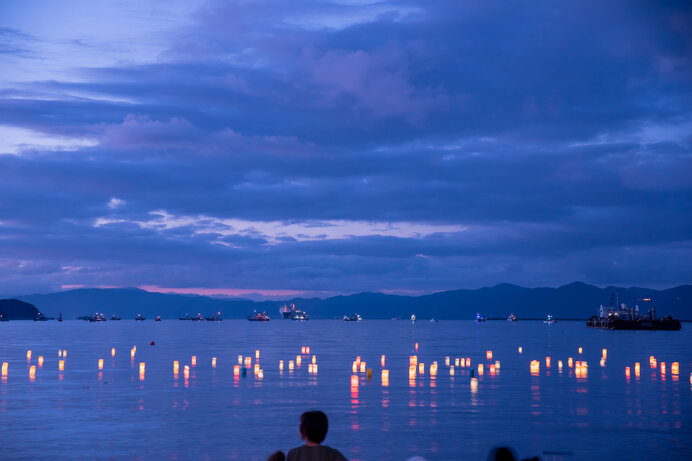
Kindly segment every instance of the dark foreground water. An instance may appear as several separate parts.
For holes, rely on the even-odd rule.
[[[329,414],[330,428],[326,443],[339,449],[352,460],[404,460],[417,454],[429,460],[484,460],[490,448],[504,443],[515,448],[522,457],[538,455],[543,459],[689,459],[692,452],[692,402],[691,398],[692,338],[687,323],[681,332],[617,332],[586,329],[583,322],[563,322],[550,326],[530,321],[476,323],[463,321],[419,322],[413,327],[407,321],[367,320],[356,324],[333,320],[251,322],[236,320],[219,322],[125,321],[94,324],[81,321],[0,323],[0,362],[9,362],[8,377],[0,382],[0,459],[216,459],[263,460],[273,451],[299,445],[298,426],[300,412],[318,408]],[[470,358],[474,371],[481,362],[485,368],[476,393],[470,389],[469,369],[457,367],[452,378],[444,356]],[[258,348],[263,376],[234,377],[233,368],[240,355],[254,357]],[[373,371],[371,380],[359,372],[357,387],[352,384],[352,363],[359,355]],[[425,363],[425,374],[409,380],[409,356],[415,353],[415,343],[419,343],[418,361]],[[588,372],[577,377],[567,358],[588,361]],[[287,366],[307,345],[312,349],[292,373]],[[387,387],[382,384],[380,359],[384,353],[390,375]],[[58,349],[67,349],[64,372],[58,371]],[[183,370],[194,354],[198,360],[186,381]],[[318,374],[307,371],[313,354],[317,356]],[[530,373],[530,360],[541,361],[538,375]],[[438,375],[432,380],[428,365],[437,360]],[[489,365],[499,359],[501,368],[491,375]],[[671,374],[671,362],[679,362],[679,375]],[[180,361],[180,374],[174,378],[173,361]],[[33,382],[29,375],[29,365],[38,366]],[[648,361],[652,354],[659,362],[654,371]],[[635,376],[635,362],[641,362],[641,376]],[[145,362],[145,375],[140,377],[139,362]],[[600,363],[603,348],[607,348],[607,361]],[[285,360],[285,371],[279,372],[279,360]],[[27,349],[33,350],[30,364],[26,358]],[[134,361],[130,356],[131,347],[137,346]],[[45,358],[42,368],[37,363],[39,354]],[[630,379],[625,376],[626,366],[632,367]],[[666,362],[666,374],[661,373],[660,362]],[[98,369],[98,359],[104,359],[103,371]],[[546,356],[551,356],[551,368],[546,368]],[[488,349],[494,354],[491,362],[486,359]]]

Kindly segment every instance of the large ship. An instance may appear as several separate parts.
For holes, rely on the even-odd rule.
[[[302,321],[309,320],[309,315],[305,312],[295,306],[295,302],[290,304],[284,305],[279,308],[280,313],[283,319],[297,320]]]
[[[637,304],[634,308],[630,308],[624,303],[620,304],[612,300],[609,306],[600,305],[598,315],[595,315],[588,319],[586,323],[587,327],[615,330],[681,330],[681,324],[679,320],[673,318],[669,315],[663,318],[656,318],[656,309],[652,307],[645,316],[641,316]],[[640,301],[646,302],[650,302],[651,298],[644,298]]]

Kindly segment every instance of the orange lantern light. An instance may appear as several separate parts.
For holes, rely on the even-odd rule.
[[[111,351],[111,356],[114,357],[116,353],[116,349],[114,348],[112,348]]]
[[[98,369],[101,370],[103,369],[103,359],[99,359],[98,362]]]
[[[470,358],[466,358],[465,362],[465,366],[468,368],[471,367],[471,360]]]
[[[43,366],[44,360],[43,356],[38,356],[38,367],[41,368]]]
[[[455,373],[454,366],[451,366],[449,370],[450,376],[454,376]]]
[[[192,367],[196,367],[197,361],[197,357],[195,356],[191,356],[191,365]]]
[[[32,356],[32,351],[30,350],[28,350],[26,355],[27,361],[30,361]]]
[[[582,354],[582,347],[579,347],[578,349],[578,353],[581,354]]]
[[[630,377],[630,367],[626,367],[625,370],[625,375],[628,380]]]
[[[678,375],[679,373],[679,363],[677,362],[673,362],[671,365],[671,373],[674,375]]]
[[[521,347],[518,347],[518,353],[521,354],[523,353],[523,347],[519,346]]]
[[[530,370],[532,375],[538,375],[540,371],[540,362],[536,360],[532,360],[530,364]]]
[[[296,359],[296,366],[300,367],[301,366],[302,358],[301,356],[297,356]]]
[[[260,358],[260,350],[256,350],[255,353],[255,358],[258,359]]]
[[[361,362],[360,365],[360,371],[361,373],[365,373],[366,369],[366,362]]]
[[[451,357],[447,356],[445,358],[445,366],[450,366],[450,358]]]
[[[285,361],[281,360],[279,362],[279,370],[282,371],[283,371],[284,367],[284,362]]]
[[[3,362],[2,365],[2,371],[1,373],[2,377],[6,377],[8,373],[8,362]]]
[[[385,355],[381,355],[381,366],[384,367],[385,365],[386,358]]]
[[[289,361],[288,366],[289,366],[289,370],[291,373],[294,369],[294,361]]]
[[[666,366],[665,362],[661,362],[660,365],[660,373],[664,375],[665,373],[666,375]]]
[[[179,363],[178,361],[174,361],[173,364],[173,372],[176,376],[179,372]]]
[[[64,365],[65,361],[64,360],[60,360],[59,363],[59,371],[64,371]]]
[[[570,358],[568,358],[568,367],[571,368],[573,367],[573,360],[570,356]]]
[[[243,364],[243,357],[242,355],[238,355],[238,364],[241,365]]]
[[[424,375],[425,371],[425,369],[424,362],[423,364],[422,362],[418,364],[418,372],[420,375]]]
[[[487,352],[486,350],[486,359],[488,360],[492,360],[493,355],[492,351],[488,350]]]
[[[216,357],[212,357],[212,368],[215,368],[217,364],[217,359]]]
[[[416,366],[417,364],[417,360],[418,360],[416,355],[411,355],[410,358],[410,366]]]
[[[316,357],[314,354],[312,357],[312,364],[316,364]]]
[[[551,366],[551,359],[550,357],[546,357],[545,361],[546,367],[546,368],[550,368]]]
[[[483,364],[478,364],[477,371],[479,376],[482,376],[484,371],[484,367]]]

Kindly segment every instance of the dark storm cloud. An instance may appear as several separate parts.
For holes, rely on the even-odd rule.
[[[306,1],[296,2],[207,2],[187,24],[167,32],[160,57],[147,62],[80,68],[73,78],[15,79],[0,89],[0,266],[7,275],[0,283],[0,292],[54,289],[66,284],[348,291],[390,289],[436,290],[508,281],[535,286],[582,280],[589,282],[662,285],[689,282],[692,227],[692,107],[691,13],[686,4],[656,4],[496,2],[393,2],[353,5]],[[19,59],[38,34],[0,28],[7,45],[1,51]]]

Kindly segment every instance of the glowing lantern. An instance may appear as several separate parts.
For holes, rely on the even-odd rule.
[[[240,374],[240,365],[234,365],[233,371],[234,375],[234,377],[238,377]]]
[[[62,350],[59,350],[59,357],[62,357]]]
[[[359,383],[359,379],[357,375],[352,375],[351,378],[351,387],[352,389],[355,388],[357,389]]]
[[[238,364],[241,365],[243,364],[243,357],[242,355],[238,355]]]
[[[38,359],[38,365],[40,369],[43,366],[44,360],[43,356],[39,356]]]
[[[563,363],[562,360],[559,360],[558,363],[558,367],[560,371],[561,371],[563,367]]]
[[[254,373],[256,376],[259,372],[260,370],[260,366],[257,362],[254,366]]]
[[[546,367],[546,368],[550,368],[551,366],[551,359],[550,357],[546,357],[545,361]]]
[[[450,366],[450,358],[451,357],[447,356],[445,358],[445,366]]]
[[[634,367],[635,372],[635,376],[638,378],[640,375],[640,363],[638,362],[635,363],[635,369]]]
[[[293,371],[294,369],[294,361],[289,361],[288,365],[289,367],[289,371]]]
[[[360,366],[361,358],[361,356],[357,356],[356,361],[358,365],[359,366]]]
[[[382,355],[381,358],[381,366],[384,367],[385,365],[385,359],[386,359],[385,355]]]
[[[459,366],[461,367],[465,367],[466,365],[465,359],[463,358],[458,359],[459,361]]]
[[[425,371],[424,362],[423,364],[422,362],[418,364],[419,369],[418,371],[420,375],[424,375]]]
[[[366,362],[361,362],[360,365],[360,371],[361,373],[365,373],[366,369]]]
[[[496,371],[497,370],[501,369],[500,368],[500,361],[496,361],[495,364]]]
[[[352,364],[352,371],[353,373],[357,373],[358,372],[359,364],[357,361],[354,361]]]
[[[606,360],[603,358],[601,358],[600,361],[600,365],[601,367],[605,367],[606,365]]]
[[[310,354],[310,349],[312,349],[308,346],[307,348],[306,346],[306,352],[304,353],[309,354]]]
[[[296,359],[296,366],[300,367],[301,366],[302,358],[301,356],[297,356]]]
[[[417,361],[418,359],[416,355],[412,355],[411,357],[410,355],[410,366],[415,366],[417,365]]]
[[[384,368],[381,372],[381,376],[382,386],[384,387],[388,387],[389,385],[389,370],[385,369]]]
[[[245,362],[245,368],[251,368],[252,364],[252,358],[248,356],[244,358]]]
[[[415,350],[417,353],[419,346],[419,344],[417,343],[415,343]]]
[[[490,373],[491,375],[495,375],[496,369],[495,365],[493,364],[491,364],[489,368]]]
[[[313,373],[313,364],[309,363],[311,364],[308,364],[308,373],[311,374]]]
[[[217,359],[218,358],[214,357],[212,359],[212,367],[215,368],[217,363]]]
[[[115,347],[114,349],[113,347],[111,350],[111,356],[114,357],[115,357],[116,351]]]
[[[279,370],[282,371],[283,371],[284,367],[284,362],[285,361],[281,360],[279,362]]]
[[[578,353],[581,354],[582,354],[582,347],[579,347],[578,349]]]
[[[139,371],[140,375],[144,374],[145,372],[145,362],[140,362],[139,365]]]
[[[661,362],[660,365],[660,373],[662,374],[666,374],[666,366],[665,362]]]
[[[573,360],[570,356],[570,358],[568,358],[568,367],[571,368],[573,367]]]
[[[255,353],[255,358],[258,359],[260,358],[260,350],[256,350]]]
[[[650,364],[651,368],[656,369],[658,365],[656,359],[654,359]]]
[[[679,373],[679,363],[677,362],[673,362],[671,365],[671,373],[674,375],[678,375]]]
[[[134,359],[136,351],[135,349],[131,349],[131,358],[133,358]]]
[[[185,365],[184,368],[184,376],[185,380],[188,380],[190,375],[190,367],[187,365]]]
[[[540,370],[540,362],[536,360],[532,360],[530,364],[530,368],[531,374],[535,376],[539,374]]]
[[[478,364],[477,371],[479,376],[483,375],[484,369],[484,365],[482,364]]]
[[[2,377],[6,377],[8,373],[8,362],[3,362],[2,365]]]
[[[314,354],[312,357],[312,364],[316,364],[316,357]]]
[[[305,346],[302,346],[301,349],[301,354],[305,354],[306,352],[305,353],[306,349]]]
[[[486,350],[486,356],[487,360],[492,360],[493,355],[492,351],[488,350],[487,352]]]
[[[630,367],[626,367],[625,370],[625,375],[628,380],[630,377]]]
[[[30,350],[28,350],[26,355],[27,359],[27,361],[30,361],[32,356],[32,351]]]
[[[434,363],[430,365],[430,370],[429,372],[431,377],[435,377],[437,373],[437,364]]]
[[[98,369],[101,370],[103,369],[103,359],[99,359],[98,362]]]
[[[518,347],[518,353],[521,354],[523,353],[523,347],[519,346],[521,347]]]
[[[313,364],[313,373],[316,374],[317,374],[318,370],[318,366],[317,364]],[[372,370],[369,370],[369,378],[371,375]]]
[[[476,393],[478,389],[478,379],[476,378],[471,378],[470,381],[470,390],[474,393]]]
[[[603,359],[607,359],[607,349],[603,348],[605,349],[602,349],[602,357]]]
[[[173,373],[176,375],[178,375],[179,371],[179,363],[178,361],[174,361],[173,364]]]
[[[257,379],[263,379],[263,370],[261,369],[259,369],[256,374]]]
[[[36,368],[35,366],[31,366],[29,372],[29,376],[31,381],[34,381],[35,377]]]
[[[64,350],[62,351],[63,355],[62,353],[63,358],[66,358],[67,354],[67,350]]]
[[[466,361],[466,368],[471,367],[471,360],[470,358],[466,358],[465,363]]]
[[[459,358],[455,358],[455,366],[460,366],[460,360]]]
[[[64,362],[65,364],[64,360],[60,360],[59,363],[59,371],[64,371]]]
[[[451,366],[449,370],[450,376],[454,376],[455,373],[454,366]]]

